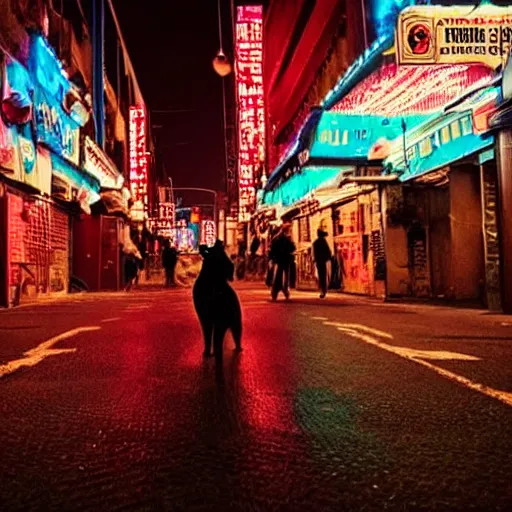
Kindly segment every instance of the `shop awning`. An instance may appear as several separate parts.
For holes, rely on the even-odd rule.
[[[299,201],[316,189],[332,179],[337,177],[342,170],[340,167],[325,167],[305,166],[293,175],[286,181],[277,186],[275,189],[265,192],[262,201],[263,207],[279,204],[283,206],[290,206]]]
[[[377,144],[385,145],[402,134],[403,130],[402,125],[403,118],[390,118],[378,115],[345,114],[340,112],[326,111],[322,115],[315,132],[309,155],[311,164],[318,164],[320,159],[326,164],[334,164],[345,165],[359,161],[378,160],[379,151],[375,151]],[[417,125],[429,117],[428,115],[409,115],[405,117],[407,126]]]
[[[490,118],[489,123],[491,128],[495,130],[506,129],[512,127],[512,102],[507,102],[507,103],[500,105],[496,113]]]
[[[309,151],[315,131],[317,125],[322,115],[323,109],[317,108],[312,110],[299,133],[293,145],[284,158],[271,173],[265,187],[265,191],[269,191],[274,188],[281,182],[299,169],[306,162],[301,160],[301,156],[305,150],[307,152],[306,156],[309,157]]]
[[[490,135],[478,135],[473,134],[462,137],[448,145],[438,147],[427,157],[420,159],[411,161],[408,168],[400,177],[400,181],[407,181],[418,177],[469,157],[489,148],[494,145],[494,137]]]
[[[465,94],[453,101],[442,111],[427,121],[406,132],[405,137],[399,137],[393,142],[390,157],[386,159],[384,163],[387,169],[400,174],[400,181],[410,180],[452,164],[456,161],[469,158],[493,146],[494,138],[490,132],[491,122],[499,97],[499,90],[496,84],[486,88],[473,90],[472,95]],[[404,142],[406,146],[407,159],[404,154]]]
[[[74,165],[60,157],[52,153],[51,156],[52,172],[67,183],[73,188],[78,190],[85,194],[85,202],[89,205],[93,204],[100,200],[100,184],[98,180]]]
[[[100,193],[101,200],[94,204],[91,209],[93,213],[112,215],[117,215],[127,217],[129,216],[128,202],[124,196],[122,190],[102,190]]]
[[[337,203],[349,201],[356,197],[362,193],[369,192],[375,189],[375,184],[368,184],[346,183],[339,187],[328,189],[320,189],[314,193],[314,199],[316,202],[316,209],[322,209]]]
[[[353,176],[340,174],[339,178],[336,183],[318,188],[313,194],[313,198],[317,204],[317,209],[325,208],[338,202],[349,200],[360,194],[374,190],[376,185],[391,183],[398,181],[398,175],[380,176]]]
[[[91,138],[87,136],[83,140],[83,145],[82,158],[84,170],[94,178],[98,180],[102,189],[110,189],[121,190],[124,183],[124,178],[115,165],[107,155],[104,150],[97,145]]]
[[[398,66],[395,62],[386,64],[362,81],[342,99],[332,107],[333,111],[347,114],[372,115],[392,117],[416,114],[426,114],[442,111],[445,105],[461,95],[470,88],[492,84],[494,76],[493,70],[485,65],[475,64],[431,65],[418,65]]]

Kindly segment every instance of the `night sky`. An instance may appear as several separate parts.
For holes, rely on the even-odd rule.
[[[151,112],[151,124],[163,126],[152,130],[157,140],[157,152],[164,164],[168,176],[172,177],[175,187],[194,186],[224,190],[223,180],[225,172],[222,121],[222,90],[221,79],[212,69],[212,60],[219,48],[217,10],[217,0],[197,1],[174,1],[168,2],[135,2],[115,1],[116,10],[141,89],[147,105]],[[186,110],[170,114],[157,114],[154,110]],[[228,31],[229,24],[222,29]]]

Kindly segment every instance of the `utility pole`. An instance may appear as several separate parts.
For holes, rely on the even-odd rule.
[[[105,115],[104,92],[104,78],[105,60],[104,56],[105,26],[105,7],[104,0],[93,0],[92,5],[93,68],[93,103],[94,117],[96,132],[96,143],[103,149],[105,149]]]

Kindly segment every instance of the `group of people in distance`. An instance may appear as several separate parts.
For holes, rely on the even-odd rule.
[[[138,278],[140,273],[144,268],[144,264],[145,254],[142,253],[141,246],[125,253],[124,257],[125,291],[129,291],[134,283],[137,284]],[[176,248],[170,244],[169,240],[164,240],[162,254],[161,253],[162,266],[165,272],[165,281],[164,285],[166,288],[176,286],[175,272],[178,261],[178,252]]]
[[[271,290],[271,297],[274,302],[278,296],[281,291],[287,300],[290,296],[290,272],[296,247],[291,237],[289,226],[284,225],[272,240],[269,255],[271,275],[267,282]],[[326,239],[328,234],[319,228],[317,232],[317,237],[312,246],[314,259],[317,271],[320,298],[325,298],[328,287],[328,263],[332,257],[331,249]],[[169,240],[164,240],[161,258],[162,266],[165,272],[165,287],[172,287],[176,285],[175,274],[178,258],[178,253],[175,247],[170,244]],[[133,282],[137,280],[138,273],[143,267],[143,258],[138,250],[136,254],[127,254],[125,260],[125,290],[130,291]]]
[[[284,226],[273,240],[271,244],[269,258],[272,266],[271,271],[273,275],[271,282],[271,296],[272,300],[276,301],[280,290],[284,294],[285,298],[289,298],[290,269],[293,261],[296,248],[291,238],[289,226]],[[326,239],[328,234],[319,228],[317,232],[317,238],[313,244],[313,255],[317,271],[320,294],[320,298],[325,298],[328,287],[328,278],[327,265],[332,257],[332,252]]]

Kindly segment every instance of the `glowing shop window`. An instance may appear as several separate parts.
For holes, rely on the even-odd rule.
[[[310,242],[311,240],[310,232],[309,217],[305,216],[299,219],[299,242]]]
[[[446,126],[441,129],[441,140],[442,144],[446,144],[451,141],[450,137],[450,133],[449,126]]]
[[[342,139],[342,145],[347,145],[348,143],[348,130],[344,130],[343,132]]]
[[[472,134],[473,130],[472,123],[470,116],[467,116],[462,119],[461,118],[462,131],[462,135],[464,136]]]
[[[432,142],[430,136],[419,143],[419,152],[421,157],[425,157],[431,154],[432,152]]]
[[[408,160],[412,160],[416,158],[417,155],[416,146],[411,146],[413,147],[408,148],[407,152],[407,156]]]
[[[450,125],[452,139],[454,140],[460,137],[461,137],[461,130],[460,125],[458,120],[453,122]]]

